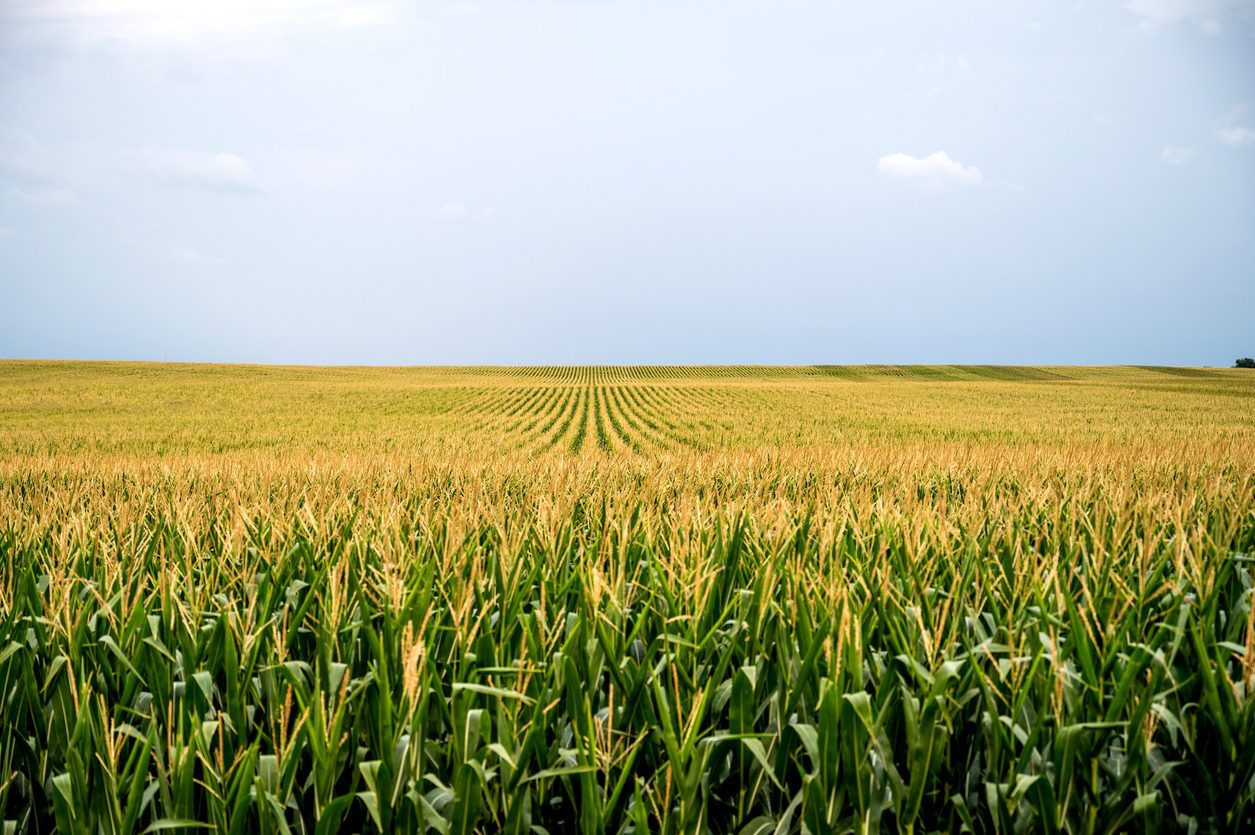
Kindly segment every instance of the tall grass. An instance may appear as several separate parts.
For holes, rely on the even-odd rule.
[[[630,454],[304,453],[12,457],[0,464],[0,798],[6,833],[276,832],[743,833],[1066,833],[1255,831],[1255,728],[1251,561],[1255,560],[1255,461],[1243,448],[1175,442],[985,446],[900,443],[872,448]],[[597,424],[587,425],[582,445],[596,449]]]

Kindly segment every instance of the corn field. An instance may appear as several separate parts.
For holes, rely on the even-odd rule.
[[[138,384],[114,368],[36,368],[0,363],[0,723],[0,805],[6,833],[332,832],[629,833],[1234,833],[1255,831],[1255,624],[1255,462],[1250,384],[1231,373],[1180,378],[1153,371],[1053,370],[908,371],[909,380],[862,382],[856,372],[735,373],[569,369],[340,383],[272,381],[235,401],[204,371],[146,369]]]

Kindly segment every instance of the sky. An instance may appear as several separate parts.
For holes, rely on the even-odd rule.
[[[336,0],[0,0],[0,357],[306,364],[710,364],[913,363],[1225,365],[1255,353],[1255,0],[1183,0],[810,2],[806,0],[493,0],[455,3]]]

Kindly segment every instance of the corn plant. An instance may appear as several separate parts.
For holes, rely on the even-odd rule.
[[[940,470],[875,458],[856,468],[808,459],[692,459],[657,468],[561,455],[527,462],[424,470],[163,469],[33,466],[4,475],[0,546],[0,804],[6,833],[274,832],[603,833],[990,833],[1245,832],[1255,827],[1255,732],[1252,579],[1255,539],[1252,471],[1109,466],[1089,473],[1033,457]]]

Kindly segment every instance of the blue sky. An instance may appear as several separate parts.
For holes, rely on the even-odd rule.
[[[1255,0],[1143,0],[1077,3],[626,0],[474,2],[0,0],[0,356],[319,364],[756,363],[1228,364],[1255,351]]]

